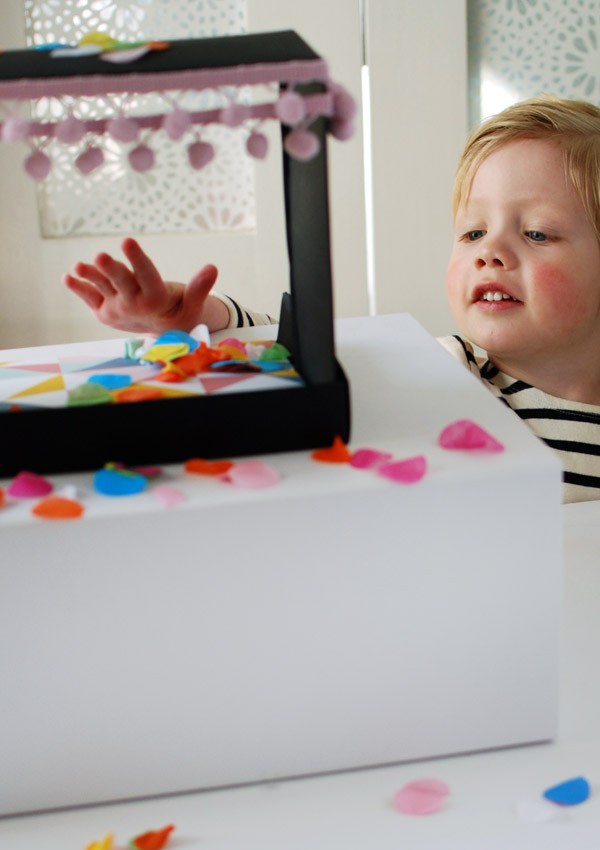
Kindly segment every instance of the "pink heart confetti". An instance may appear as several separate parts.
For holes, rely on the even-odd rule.
[[[27,471],[21,471],[12,481],[7,490],[7,495],[16,498],[37,498],[45,496],[52,492],[53,488],[52,483],[38,474]]]
[[[427,462],[424,456],[420,455],[408,459],[386,463],[379,467],[377,471],[379,475],[397,483],[411,484],[420,481],[425,475],[427,468]]]
[[[281,479],[280,473],[275,469],[262,461],[258,460],[248,460],[234,464],[222,477],[223,480],[231,484],[244,489],[263,489],[277,484]]]
[[[186,500],[185,494],[180,490],[169,485],[158,485],[153,488],[151,492],[166,508],[172,508]]]
[[[443,429],[438,438],[439,445],[447,449],[480,450],[491,452],[504,452],[504,446],[480,426],[468,419],[461,419],[449,424]]]
[[[373,449],[366,448],[360,449],[353,452],[349,462],[351,466],[360,469],[365,469],[372,470],[391,460],[392,454],[388,452],[384,452]]]
[[[419,815],[425,815],[437,812],[443,807],[444,801],[450,792],[449,786],[441,780],[435,779],[421,779],[409,783],[394,794],[393,801],[394,808],[406,814]]]

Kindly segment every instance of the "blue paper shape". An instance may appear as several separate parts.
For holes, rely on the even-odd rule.
[[[552,787],[543,792],[543,796],[550,801],[562,805],[577,805],[587,800],[590,795],[590,786],[587,780],[583,777],[576,777]]]
[[[94,487],[98,493],[108,496],[124,496],[133,495],[141,492],[147,487],[147,479],[142,475],[129,471],[125,471],[110,469],[102,469],[94,473],[93,480]]]
[[[98,375],[93,375],[88,378],[88,383],[92,383],[100,385],[104,387],[108,390],[116,390],[124,388],[128,386],[132,383],[130,375],[104,374],[96,374]]]
[[[162,345],[184,343],[189,346],[189,351],[192,352],[198,347],[199,343],[190,335],[183,331],[172,329],[163,333],[154,341],[153,345]]]

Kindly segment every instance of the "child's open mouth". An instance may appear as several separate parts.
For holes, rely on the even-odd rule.
[[[480,296],[480,300],[491,302],[508,301],[516,302],[521,303],[510,295],[506,293],[499,291],[486,291]]]

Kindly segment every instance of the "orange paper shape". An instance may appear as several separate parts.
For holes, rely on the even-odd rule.
[[[184,467],[185,472],[202,475],[217,476],[227,473],[233,467],[233,462],[228,460],[208,460],[200,458],[193,458],[185,462]]]
[[[153,400],[162,398],[164,395],[164,391],[158,388],[146,387],[132,387],[120,391],[115,394],[115,397],[118,402],[136,402]]]
[[[336,436],[331,446],[314,450],[311,455],[312,459],[319,462],[336,463],[348,463],[351,458],[351,454],[346,445],[340,437]]]
[[[132,839],[130,843],[131,850],[161,850],[166,844],[169,838],[171,832],[175,829],[175,825],[169,825],[157,831],[149,831]]]
[[[84,507],[79,501],[61,496],[48,496],[37,503],[31,510],[34,515],[40,518],[52,520],[75,519],[81,517],[84,512]]]

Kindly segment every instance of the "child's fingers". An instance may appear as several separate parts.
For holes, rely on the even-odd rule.
[[[150,259],[135,240],[131,238],[126,238],[121,245],[124,254],[131,264],[136,279],[139,287],[146,296],[151,296],[164,291],[164,283],[160,274]]]
[[[97,311],[101,307],[104,302],[104,298],[97,288],[91,284],[74,277],[74,276],[67,274],[63,276],[63,281],[70,291],[71,291],[85,302],[92,310]]]
[[[188,284],[184,292],[185,301],[189,304],[202,303],[208,296],[217,279],[218,274],[218,270],[213,264],[207,264],[197,272]]]
[[[135,275],[131,270],[108,254],[102,253],[97,256],[94,261],[97,268],[110,282],[116,293],[127,299],[132,299],[139,295],[140,287]],[[98,285],[95,280],[93,282]]]
[[[90,283],[99,290],[102,295],[107,298],[116,296],[116,291],[110,280],[104,275],[103,275],[95,265],[80,262],[75,265],[74,270],[76,274],[80,279],[82,278]]]

